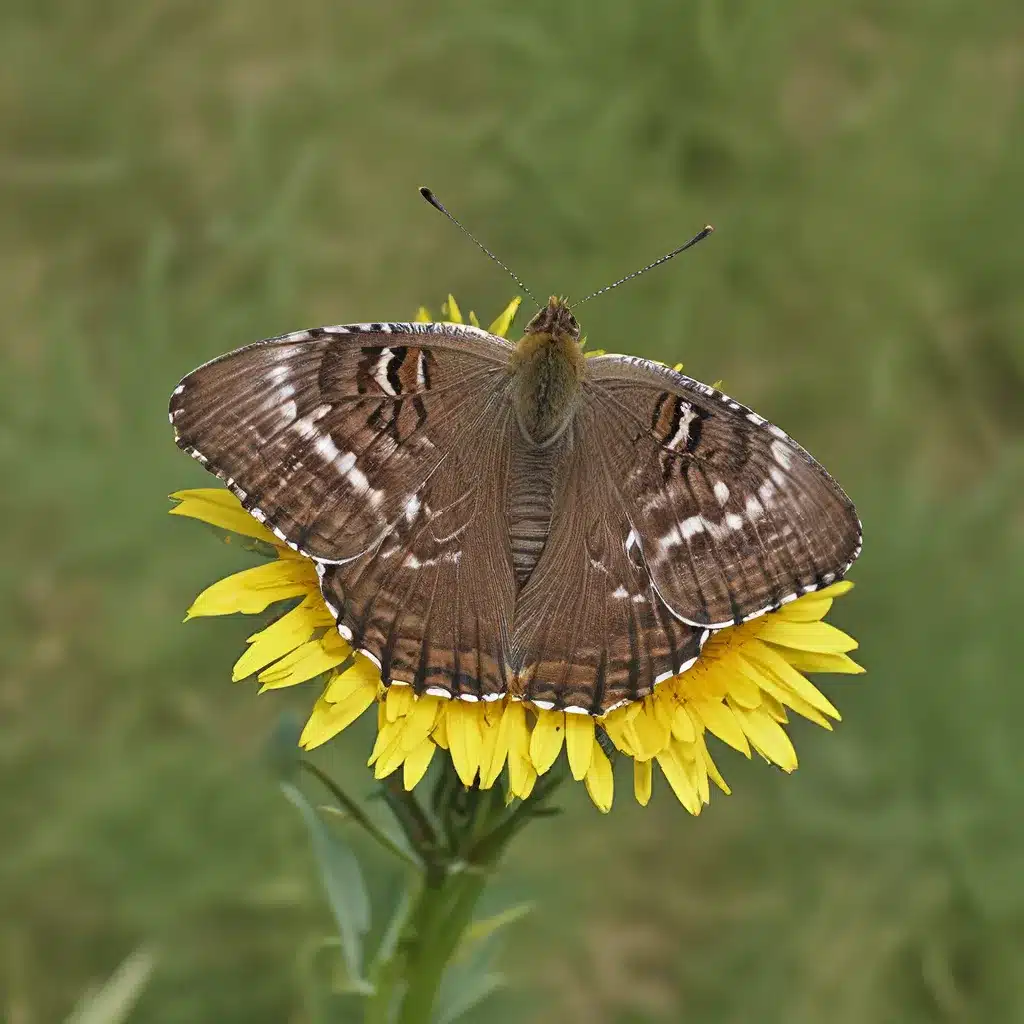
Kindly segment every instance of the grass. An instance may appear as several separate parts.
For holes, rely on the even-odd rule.
[[[402,317],[451,291],[485,313],[506,301],[511,285],[417,198],[425,181],[536,289],[582,294],[659,255],[709,219],[720,230],[696,252],[585,309],[590,344],[684,363],[791,430],[842,480],[861,508],[868,545],[836,620],[860,638],[867,677],[824,684],[846,718],[834,735],[797,727],[801,769],[792,779],[724,751],[720,760],[735,792],[692,821],[661,788],[645,812],[621,795],[610,819],[572,795],[565,818],[538,827],[515,848],[505,886],[541,906],[509,942],[510,1019],[871,1024],[1024,1020],[1016,966],[1024,950],[1022,691],[1015,641],[1022,606],[1022,280],[1019,13],[1008,0],[977,6],[911,2],[622,4],[413,4],[122,2],[77,5],[10,0],[0,8],[0,353],[0,503],[10,540],[0,570],[5,613],[0,624],[0,1005],[10,1024],[63,1020],[82,993],[143,944],[158,949],[158,964],[133,1021],[310,1021],[297,950],[330,927],[300,824],[260,766],[259,748],[281,708],[308,706],[308,692],[261,697],[226,681],[246,624],[179,621],[193,593],[244,558],[164,515],[169,490],[208,482],[173,446],[164,413],[169,390],[194,364],[248,340],[318,323]],[[364,785],[365,735],[328,752],[329,767]]]

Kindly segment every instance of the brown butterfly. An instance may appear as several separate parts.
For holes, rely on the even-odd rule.
[[[553,296],[515,344],[475,327],[446,323],[375,323],[315,328],[261,341],[211,361],[185,377],[171,396],[170,417],[178,445],[228,484],[251,514],[291,547],[316,561],[322,592],[343,636],[377,663],[384,683],[405,682],[418,692],[487,701],[508,694],[548,707],[597,714],[646,695],[662,680],[691,668],[711,631],[749,620],[842,577],[861,550],[861,529],[853,504],[827,472],[783,431],[719,391],[652,361],[630,356],[583,356],[578,323],[565,301]]]

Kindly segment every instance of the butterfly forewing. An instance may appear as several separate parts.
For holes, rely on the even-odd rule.
[[[249,511],[304,554],[325,561],[344,561],[370,549],[467,430],[468,420],[498,383],[505,379],[509,345],[479,330],[438,324],[375,324],[320,329],[258,342],[207,364],[185,377],[171,398],[170,415],[178,443],[229,484]]]
[[[694,624],[719,627],[740,622],[834,581],[845,573],[860,551],[861,529],[853,505],[827,472],[783,431],[720,392],[653,362],[617,355],[590,359],[584,399],[601,411],[594,419],[600,455],[614,468],[613,477],[627,504],[633,532],[657,592],[678,617]]]
[[[494,515],[506,487],[510,416],[507,342],[473,328],[441,324],[374,324],[319,329],[257,343],[209,363],[187,376],[172,397],[170,413],[179,444],[229,484],[249,511],[296,549],[318,561],[322,590],[343,634],[380,664],[383,677],[457,695],[482,696],[505,691],[505,647],[514,598],[512,563],[504,520]]]

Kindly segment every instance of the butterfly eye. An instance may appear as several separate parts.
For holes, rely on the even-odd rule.
[[[569,316],[569,323],[573,329],[578,329],[578,323],[575,317],[571,313]]]

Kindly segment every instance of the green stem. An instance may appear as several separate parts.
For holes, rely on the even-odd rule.
[[[451,961],[462,935],[471,922],[474,910],[487,881],[487,874],[482,871],[464,871],[454,875],[450,875],[438,886],[424,886],[412,924],[415,932],[411,937],[413,945],[407,961],[407,986],[403,995],[397,1024],[429,1024],[445,969]]]

